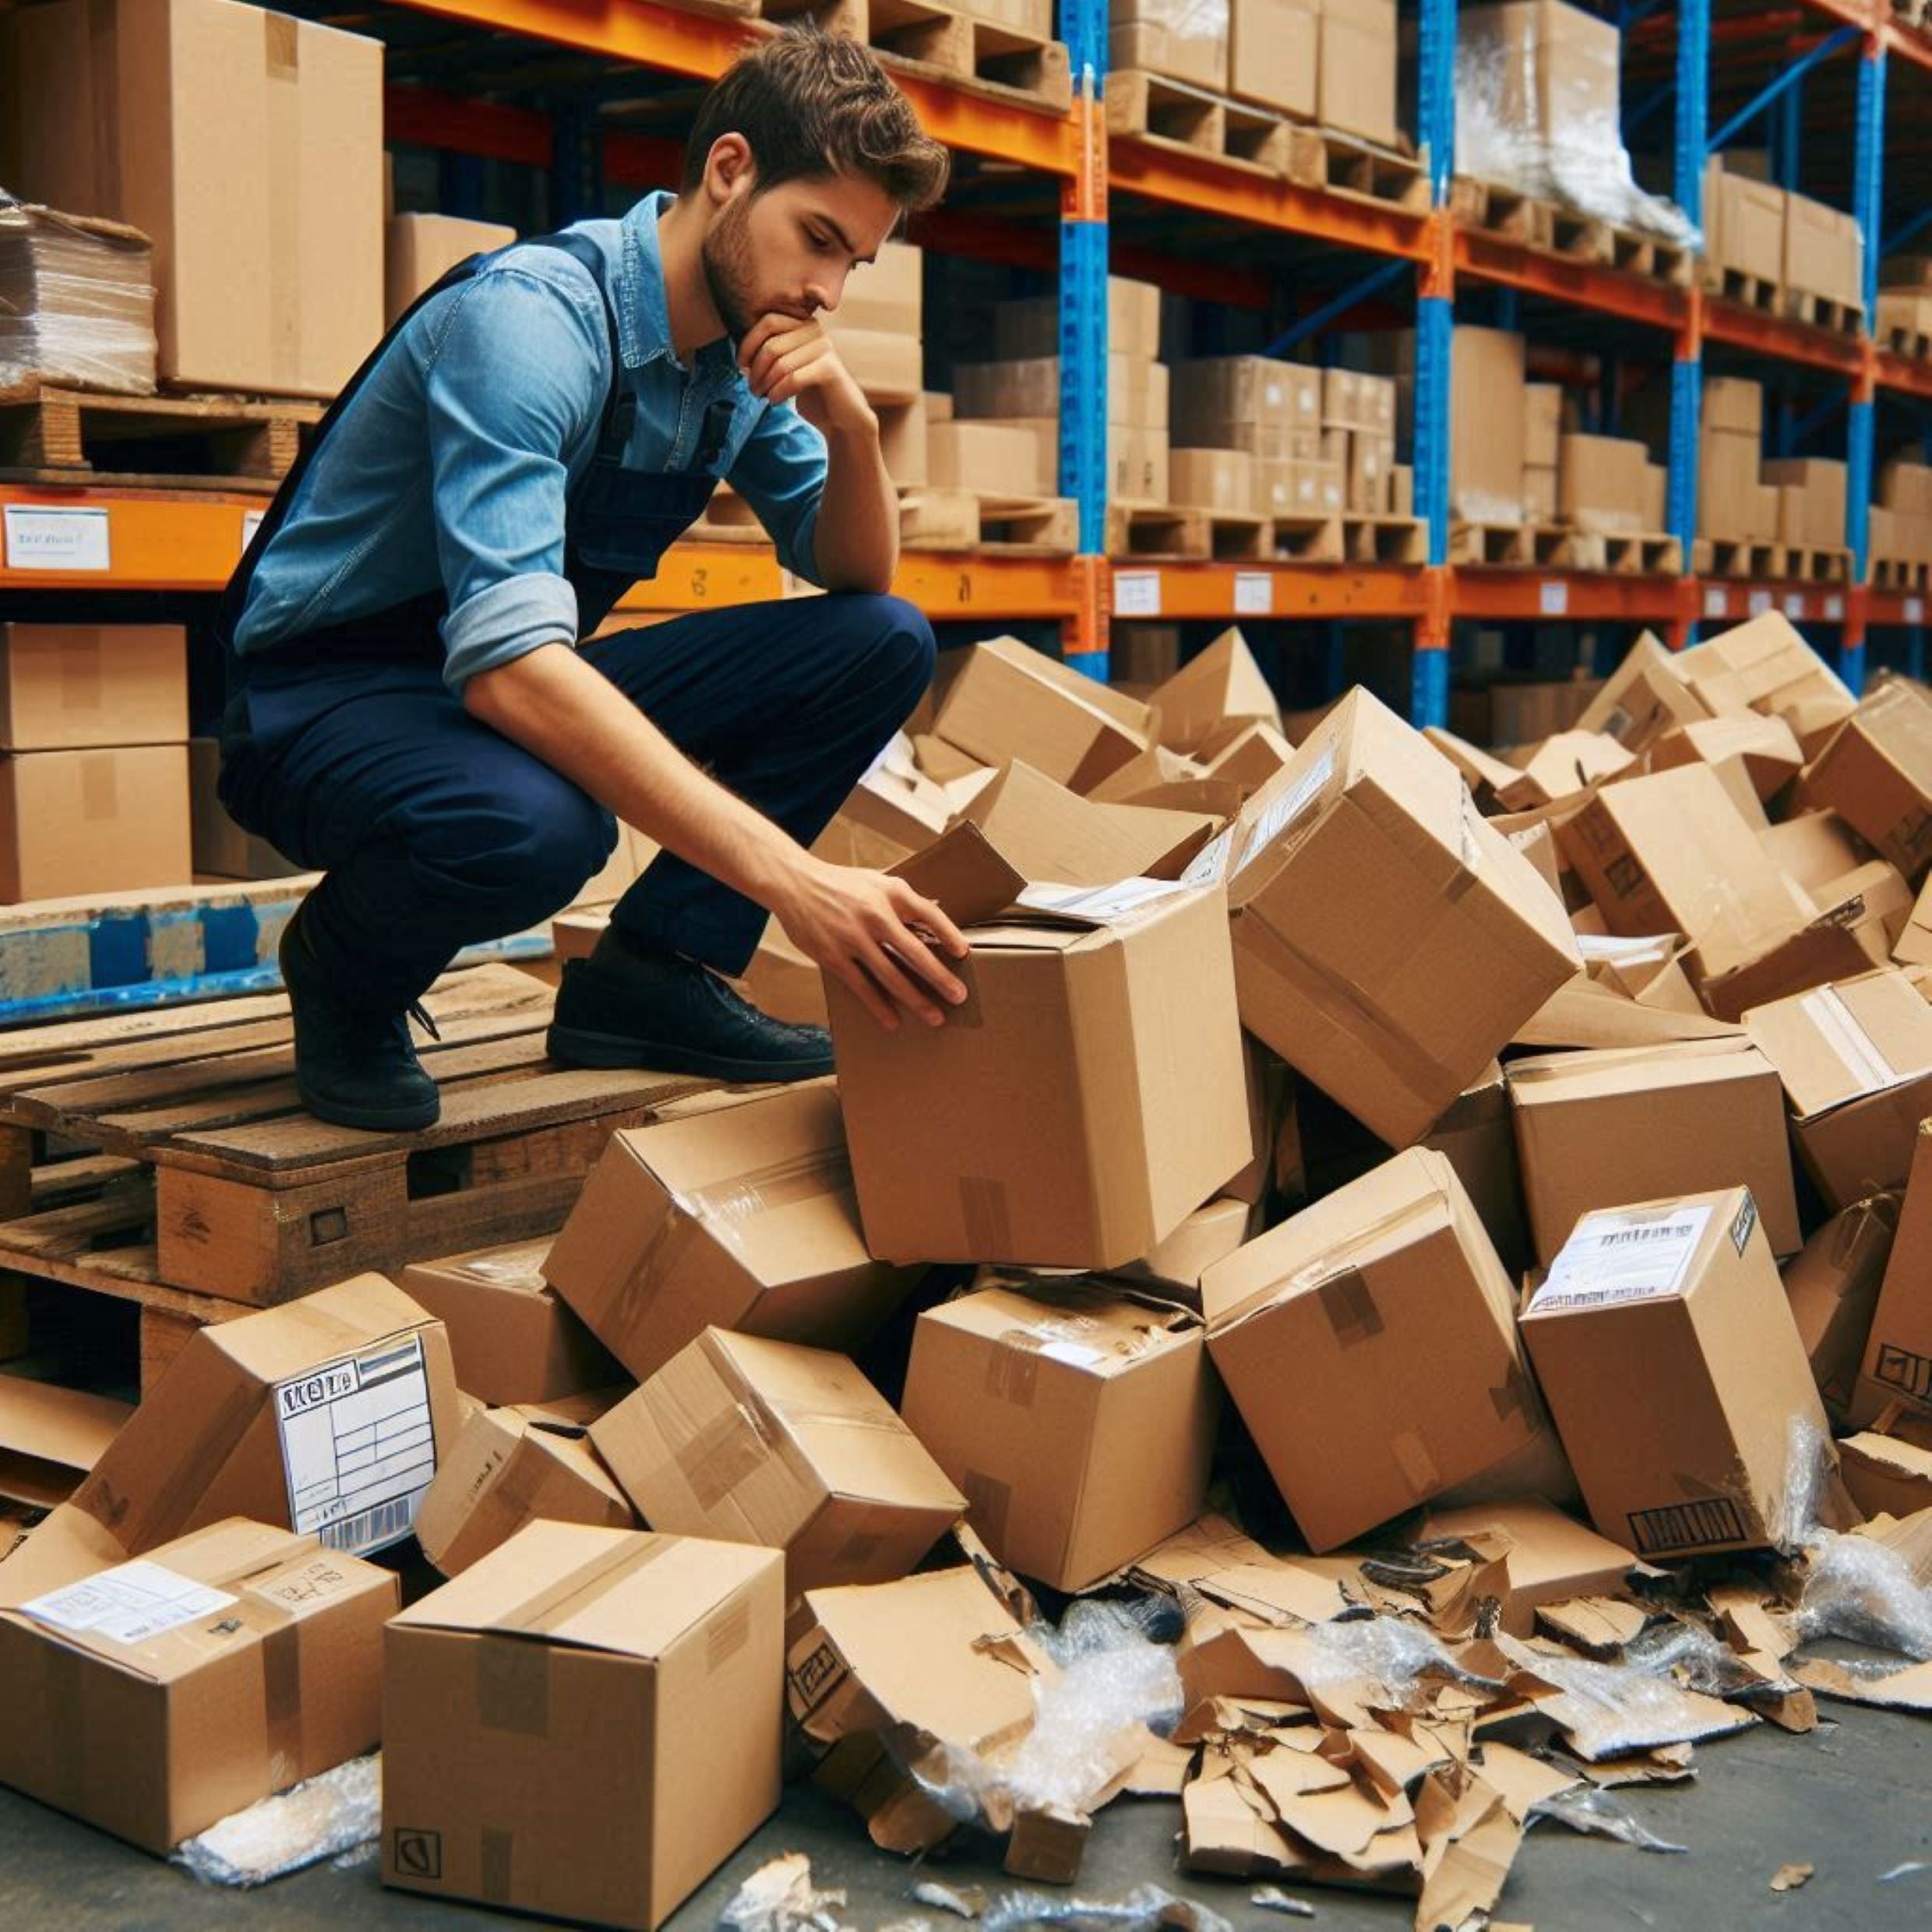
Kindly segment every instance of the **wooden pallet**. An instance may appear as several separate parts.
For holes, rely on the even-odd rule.
[[[1765,314],[1776,315],[1783,313],[1784,291],[1780,283],[1746,274],[1738,270],[1706,260],[1704,264],[1705,286],[1708,292],[1726,301]]]
[[[1289,179],[1297,185],[1421,213],[1429,206],[1431,191],[1427,177],[1415,158],[1373,143],[1330,129],[1289,124]]]
[[[1402,566],[1423,565],[1427,562],[1427,526],[1418,518],[1386,515],[1347,515],[1341,520],[1344,558],[1349,562]]]
[[[1338,515],[1309,516],[1278,516],[1271,522],[1268,554],[1272,562],[1313,565],[1345,562],[1348,554],[1345,523]]]
[[[1877,588],[1891,591],[1924,592],[1932,589],[1932,559],[1874,559],[1872,563],[1873,584]]]
[[[1277,175],[1286,172],[1290,158],[1289,126],[1278,115],[1160,75],[1129,70],[1109,75],[1106,86],[1106,108],[1109,133],[1147,140],[1152,144],[1210,155]]]
[[[1694,273],[1694,258],[1690,251],[1646,234],[1557,206],[1550,209],[1548,249],[1559,257],[1601,266],[1674,286],[1689,287]]]
[[[1694,545],[1693,568],[1696,576],[1775,581],[1784,577],[1788,553],[1786,547],[1775,541],[1753,539],[1717,539],[1698,538]]]
[[[1106,555],[1113,559],[1136,560],[1208,561],[1212,555],[1212,534],[1208,512],[1171,506],[1110,505],[1106,513]]]
[[[1454,217],[1461,227],[1479,228],[1501,238],[1534,246],[1547,246],[1551,205],[1514,189],[1466,176],[1457,176],[1451,182],[1450,206]]]
[[[948,551],[976,548],[996,555],[1069,556],[1078,548],[1078,506],[1072,499],[939,490],[915,490],[903,494],[901,504],[901,543],[908,548]]]
[[[1830,583],[1849,583],[1852,574],[1852,555],[1848,548],[1840,546],[1821,547],[1786,545],[1784,576],[1789,581]]]
[[[1028,104],[1064,111],[1071,104],[1070,56],[1064,44],[1050,38],[1050,28],[1035,31],[1022,23],[1028,10],[983,6],[971,10],[933,4],[931,0],[763,0],[763,16],[773,21],[811,18],[828,30],[866,42],[882,56],[884,64],[999,96],[1024,98]]]
[[[1863,327],[1863,305],[1846,303],[1800,291],[1786,289],[1782,295],[1782,312],[1786,319],[1840,333],[1856,335]]]
[[[185,481],[202,487],[263,488],[278,481],[295,461],[302,427],[320,420],[323,405],[316,403],[203,396],[180,397],[117,396],[43,386],[32,397],[0,405],[0,469],[98,481],[104,473],[174,485]]]
[[[559,1228],[612,1131],[649,1119],[658,1105],[713,1083],[651,1073],[561,1069],[547,1060],[543,1045],[554,995],[514,968],[487,966],[441,979],[426,1000],[443,1038],[423,1045],[423,1060],[442,1088],[442,1119],[420,1134],[365,1133],[330,1126],[304,1112],[294,1092],[287,1002],[279,995],[76,1022],[13,1035],[0,1053],[0,1197],[15,1218],[0,1222],[0,1268],[89,1289],[108,1282],[261,1306],[288,1299],[364,1269],[390,1270],[414,1259],[541,1234]],[[77,1197],[37,1212],[28,1176],[57,1165],[49,1150],[73,1148],[94,1164]]]
[[[1886,330],[1880,340],[1879,347],[1903,359],[1920,361],[1932,361],[1932,336],[1913,329],[1895,326]]]
[[[1454,566],[1592,569],[1602,568],[1601,562],[1574,559],[1594,559],[1602,554],[1591,534],[1546,525],[1493,524],[1479,521],[1461,521],[1451,525],[1448,561]]]
[[[1682,545],[1677,538],[1662,533],[1650,532],[1635,534],[1603,534],[1604,561],[1601,567],[1610,573],[1652,576],[1679,575],[1682,566]]]

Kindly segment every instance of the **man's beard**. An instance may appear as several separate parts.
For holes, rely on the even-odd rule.
[[[756,318],[750,312],[753,301],[749,285],[750,253],[748,240],[748,210],[742,201],[727,210],[703,238],[700,256],[710,299],[735,347],[749,332]]]

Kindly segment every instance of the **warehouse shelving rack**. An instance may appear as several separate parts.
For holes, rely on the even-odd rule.
[[[1870,587],[1867,519],[1879,397],[1932,403],[1932,369],[1880,351],[1869,333],[1880,246],[1909,231],[1881,232],[1887,79],[1895,69],[1932,70],[1932,39],[1895,19],[1891,0],[1796,0],[1776,15],[1714,16],[1714,0],[1594,0],[1627,34],[1669,50],[1676,199],[1696,220],[1710,137],[1715,40],[1764,49],[1795,15],[1821,24],[1823,36],[1775,70],[1731,122],[1776,111],[1789,128],[1806,76],[1834,58],[1857,61],[1853,199],[1867,240],[1867,330],[1855,337],[1771,316],[1610,267],[1567,261],[1457,221],[1448,206],[1454,161],[1455,0],[1419,0],[1417,134],[1432,192],[1426,208],[1405,208],[1277,180],[1207,156],[1106,132],[1107,0],[1060,0],[1059,26],[1077,79],[1074,105],[1063,113],[910,73],[903,80],[928,128],[962,151],[1049,185],[1059,204],[1056,240],[1035,224],[943,212],[925,224],[922,240],[1058,271],[1063,344],[1063,489],[1080,505],[1079,552],[1068,559],[908,552],[895,587],[939,619],[1058,624],[1069,661],[1104,679],[1111,619],[1390,621],[1412,627],[1412,714],[1421,723],[1446,717],[1452,627],[1458,622],[1653,625],[1682,644],[1698,629],[1771,607],[1837,633],[1839,668],[1858,683],[1871,628],[1899,628],[1914,668],[1923,665],[1923,598]],[[1105,277],[1109,270],[1161,280],[1182,292],[1266,302],[1267,273],[1135,247],[1112,233],[1109,203],[1120,196],[1364,258],[1367,273],[1292,333],[1346,314],[1359,295],[1395,277],[1412,278],[1418,344],[1414,450],[1417,513],[1428,527],[1427,562],[1414,566],[1109,562],[1104,554]],[[1651,333],[1671,364],[1670,529],[1683,543],[1684,573],[1653,577],[1451,566],[1449,561],[1449,397],[1458,292],[1486,289]],[[1856,565],[1850,584],[1747,584],[1690,574],[1696,513],[1697,419],[1707,348],[1846,385],[1851,485],[1846,541]],[[0,591],[211,591],[226,580],[259,501],[217,495],[0,486],[0,504],[17,509],[107,508],[112,528],[105,572],[28,571],[0,562]],[[548,167],[560,185],[559,218],[590,210],[606,182],[648,186],[671,178],[675,143],[571,118],[395,84],[388,100],[390,139]],[[630,0],[397,0],[401,10],[630,68],[701,82],[720,72],[760,26],[741,16]],[[683,544],[626,608],[668,612],[778,595],[782,581],[770,555],[737,545]]]

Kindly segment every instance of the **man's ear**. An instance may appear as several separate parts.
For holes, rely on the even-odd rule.
[[[707,157],[703,182],[706,193],[715,206],[721,207],[736,196],[749,192],[755,178],[756,166],[748,141],[740,133],[729,132],[720,136],[713,143]]]

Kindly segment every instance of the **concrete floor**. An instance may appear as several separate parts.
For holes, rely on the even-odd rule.
[[[1791,1932],[1882,1932],[1932,1926],[1932,1867],[1881,1884],[1880,1875],[1906,1861],[1932,1861],[1932,1723],[1839,1706],[1817,1733],[1796,1739],[1765,1727],[1699,1750],[1700,1776],[1688,1786],[1622,1794],[1650,1829],[1688,1848],[1687,1856],[1662,1856],[1542,1824],[1532,1833],[1503,1900],[1503,1917],[1549,1932],[1629,1932],[1633,1926],[1714,1932],[1775,1924]],[[427,1932],[533,1921],[383,1891],[370,1864],[348,1870],[316,1868],[252,1895],[208,1891],[170,1867],[10,1793],[0,1792],[0,1932],[340,1932],[346,1925]],[[848,1890],[848,1923],[867,1932],[922,1913],[907,1900],[910,1867],[873,1852],[850,1817],[807,1787],[789,1791],[783,1811],[672,1921],[676,1932],[707,1932],[739,1881],[764,1859],[792,1849],[809,1853],[818,1883]],[[1179,1878],[1174,1868],[1175,1804],[1120,1801],[1101,1816],[1088,1856],[1084,1891],[1106,1898],[1152,1880],[1213,1905],[1246,1931],[1299,1923],[1250,1906],[1246,1884]],[[1320,1925],[1393,1930],[1412,1921],[1405,1902],[1329,1891],[1307,1891]],[[996,1870],[967,1853],[935,1867],[949,1880],[1001,1884]],[[1785,1862],[1811,1863],[1817,1875],[1800,1891],[1774,1895],[1768,1881]],[[961,1922],[928,1913],[942,1932]]]

